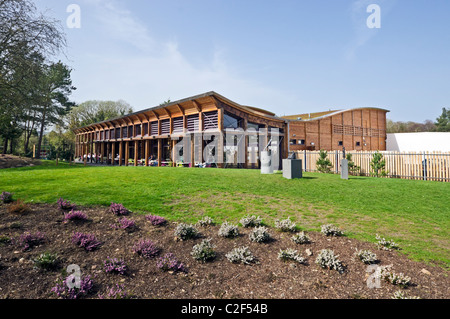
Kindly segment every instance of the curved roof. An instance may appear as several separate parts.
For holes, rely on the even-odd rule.
[[[358,108],[354,108],[341,110],[333,110],[321,112],[313,113],[307,113],[298,115],[284,116],[282,118],[289,121],[308,121],[319,120],[324,118],[333,116],[346,112],[358,110],[368,109],[379,110],[387,112],[391,112],[390,111],[385,109],[374,107],[362,107]]]

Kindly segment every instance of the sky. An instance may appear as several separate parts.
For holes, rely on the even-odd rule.
[[[66,35],[68,46],[64,55],[57,57],[72,68],[73,85],[78,88],[71,97],[77,104],[89,100],[126,100],[137,111],[156,106],[169,99],[174,101],[207,92],[214,91],[238,103],[270,110],[280,116],[361,107],[377,107],[389,110],[388,118],[395,121],[416,121],[435,120],[442,112],[442,107],[450,108],[450,1],[446,0],[282,0],[276,1],[260,0],[35,0],[38,10],[60,21]],[[71,4],[77,5],[80,11],[67,10]],[[377,10],[367,10],[371,4],[377,4]]]

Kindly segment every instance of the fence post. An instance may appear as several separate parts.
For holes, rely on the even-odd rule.
[[[307,163],[306,162],[307,152],[305,148],[304,153],[304,169],[305,173],[307,170]]]
[[[426,154],[424,150],[423,155],[422,165],[423,167],[423,180],[427,181],[427,163]]]
[[[338,174],[339,174],[339,152],[337,149],[335,152],[335,173]]]

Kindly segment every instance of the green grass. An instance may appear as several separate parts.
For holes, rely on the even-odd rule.
[[[0,191],[15,192],[15,198],[37,203],[55,203],[60,196],[77,204],[91,206],[102,205],[106,206],[113,202],[123,203],[130,211],[157,214],[172,220],[195,222],[204,215],[210,215],[217,223],[226,220],[237,223],[239,219],[248,214],[260,215],[268,225],[273,225],[276,219],[290,216],[303,231],[319,230],[323,223],[332,223],[344,229],[349,237],[375,242],[375,233],[398,242],[404,253],[416,260],[438,263],[447,268],[449,264],[450,183],[402,180],[398,179],[379,179],[367,177],[352,177],[348,180],[341,180],[338,175],[305,173],[303,179],[291,180],[284,179],[281,174],[263,175],[257,170],[123,167],[94,167],[72,166],[61,163],[57,166],[52,162],[45,162],[39,167],[0,170]]]

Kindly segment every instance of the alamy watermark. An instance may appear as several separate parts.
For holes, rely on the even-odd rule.
[[[67,6],[66,12],[71,14],[67,17],[66,22],[66,24],[68,28],[73,29],[77,29],[81,28],[81,9],[79,5],[77,4],[71,4]]]
[[[375,4],[370,4],[367,8],[367,13],[371,13],[367,19],[366,22],[367,27],[371,29],[377,29],[381,28],[381,9],[379,5]]]
[[[81,285],[81,270],[79,266],[74,264],[67,266],[67,272],[69,275],[67,278],[65,283],[69,289],[73,289],[75,288],[80,289]]]

